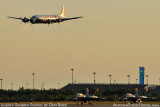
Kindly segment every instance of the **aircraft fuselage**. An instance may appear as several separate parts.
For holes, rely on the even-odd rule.
[[[34,24],[39,24],[43,23],[46,24],[50,24],[58,22],[62,22],[61,18],[62,19],[64,18],[62,16],[54,15],[36,15],[32,16],[32,18],[30,20],[31,23]]]

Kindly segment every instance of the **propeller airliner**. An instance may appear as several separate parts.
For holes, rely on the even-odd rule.
[[[34,24],[49,24],[58,23],[69,20],[77,19],[82,18],[82,17],[83,16],[79,17],[65,18],[65,10],[64,6],[62,6],[62,10],[60,15],[35,15],[30,18],[26,18],[26,17],[23,18],[19,17],[21,18],[16,17],[12,17],[8,16],[8,18],[11,18],[20,20],[25,23],[31,22],[29,23]]]

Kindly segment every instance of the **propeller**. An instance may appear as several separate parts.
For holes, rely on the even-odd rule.
[[[52,21],[48,19],[47,22],[48,24],[52,23]]]
[[[58,21],[58,23],[62,22],[61,18],[59,18]]]
[[[62,21],[60,17],[59,19],[57,19],[58,24],[60,25],[60,21],[61,23]]]
[[[23,19],[22,17],[22,22],[26,23],[30,21],[31,20],[25,17]]]

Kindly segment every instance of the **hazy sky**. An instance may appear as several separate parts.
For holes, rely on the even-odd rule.
[[[121,83],[127,83],[127,75],[131,74],[131,83],[135,83],[138,76],[139,66],[144,66],[146,70],[145,73],[149,75],[149,83],[154,84],[159,84],[160,72],[159,66],[160,66],[160,0],[27,0],[1,0],[0,7],[0,78],[3,78],[3,87],[6,89],[11,88],[11,82],[14,82],[14,90],[21,86],[27,87],[25,83],[29,83],[29,87],[32,88],[32,73],[35,72],[35,87],[40,89],[41,83],[45,82],[45,88],[57,88],[60,81],[62,87],[71,81],[71,68],[75,68],[74,75],[74,80],[81,83],[86,82],[93,83],[93,72],[96,72],[96,80],[100,83],[108,83],[109,79],[108,74],[113,74],[112,79],[116,79],[116,82]],[[59,14],[64,3],[66,11],[66,17],[84,16],[84,18],[82,19],[67,21],[60,24],[55,24],[48,26],[47,24],[35,25],[20,23],[22,21],[7,18],[7,16],[24,17],[31,17],[32,15]]]

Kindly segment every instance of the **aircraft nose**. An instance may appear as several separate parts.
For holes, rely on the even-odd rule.
[[[32,18],[31,17],[30,21],[32,24],[36,21]]]
[[[30,21],[32,24],[33,19],[31,17]]]

